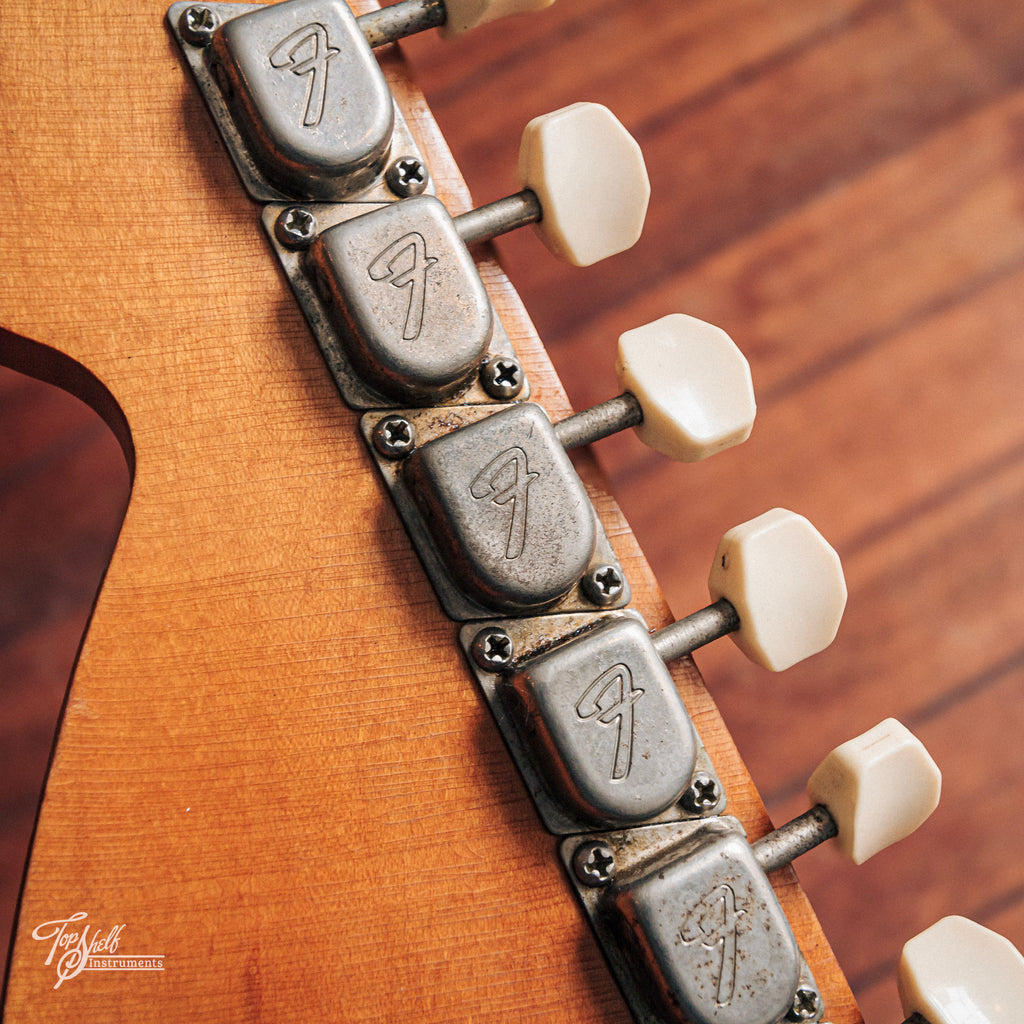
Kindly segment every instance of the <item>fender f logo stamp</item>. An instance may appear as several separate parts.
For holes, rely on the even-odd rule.
[[[634,686],[632,674],[626,664],[619,663],[604,671],[584,692],[575,706],[576,715],[583,722],[593,721],[602,726],[617,726],[616,743],[610,781],[623,781],[628,777],[632,764],[634,740],[634,706],[645,691]]]
[[[427,273],[436,262],[438,258],[427,255],[425,238],[417,232],[410,232],[393,242],[376,257],[368,268],[368,274],[374,281],[385,282],[398,289],[408,289],[408,301],[402,337],[406,341],[416,341],[422,330],[425,306]]]
[[[312,23],[298,29],[279,42],[269,55],[270,64],[277,69],[287,69],[297,76],[307,76],[307,87],[305,109],[302,122],[304,127],[317,127],[323,118],[328,70],[328,62],[341,51],[329,44],[327,30],[322,24]]]
[[[526,452],[518,446],[514,446],[497,455],[479,472],[470,485],[470,494],[477,500],[489,499],[495,505],[509,508],[510,520],[504,557],[509,560],[514,560],[522,554],[525,545],[527,516],[527,489],[539,477],[538,473],[529,471]]]
[[[90,924],[82,925],[89,915],[82,911],[39,925],[32,931],[32,938],[49,944],[45,965],[56,964],[57,980],[52,988],[59,989],[64,982],[76,977],[84,971],[164,971],[164,954],[117,954],[126,925],[122,923],[103,929]]]
[[[683,943],[688,946],[698,942],[709,951],[720,949],[719,967],[716,973],[716,1005],[723,1007],[730,1005],[735,995],[736,985],[738,946],[737,936],[740,919],[747,913],[742,907],[732,886],[723,883],[707,894],[691,911],[680,930],[680,937]]]

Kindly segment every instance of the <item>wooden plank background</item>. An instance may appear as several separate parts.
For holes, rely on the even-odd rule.
[[[1021,500],[1024,493],[1024,60],[1020,45],[1024,8],[986,0],[968,6],[949,0],[645,0],[563,0],[540,15],[497,24],[450,45],[419,37],[404,47],[475,196],[484,202],[512,190],[519,131],[529,117],[579,99],[602,101],[618,113],[646,151],[653,193],[646,235],[631,253],[585,271],[561,266],[525,231],[500,242],[503,257],[578,408],[614,392],[614,340],[622,330],[678,309],[726,327],[751,359],[760,417],[748,444],[698,466],[672,466],[624,436],[601,442],[597,455],[677,615],[704,604],[707,564],[721,531],[774,505],[791,506],[816,522],[842,554],[852,597],[839,639],[830,651],[779,677],[754,669],[725,641],[696,659],[776,820],[803,810],[802,781],[828,748],[890,714],[900,717],[926,741],[945,773],[943,804],[919,835],[860,869],[847,868],[828,848],[806,857],[797,868],[871,1023],[900,1020],[891,974],[902,941],[946,913],[970,915],[1024,945],[1024,788],[1018,739],[1024,725],[1020,597],[1024,576]],[[85,621],[126,501],[127,477],[117,444],[88,409],[50,388],[0,370],[0,931],[5,937],[57,710]]]

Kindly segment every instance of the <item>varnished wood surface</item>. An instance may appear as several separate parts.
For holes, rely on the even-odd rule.
[[[752,361],[760,418],[748,445],[696,467],[669,466],[626,437],[607,440],[597,449],[619,501],[677,614],[703,604],[708,559],[722,530],[773,505],[791,506],[814,520],[843,555],[852,597],[840,638],[830,651],[782,676],[769,678],[721,642],[696,660],[776,820],[801,810],[800,783],[827,748],[889,714],[899,715],[926,740],[945,772],[944,804],[919,835],[855,872],[826,849],[806,857],[798,869],[871,1023],[899,1019],[890,976],[901,941],[946,912],[971,915],[1024,945],[1024,882],[1019,861],[1024,798],[1017,739],[1022,714],[1019,596],[1024,568],[1020,514],[1024,470],[1020,412],[1024,204],[1019,13],[1000,4],[807,2],[579,3],[562,0],[543,15],[491,27],[449,46],[418,38],[405,46],[476,199],[489,200],[511,189],[518,133],[528,117],[578,99],[598,99],[620,114],[644,147],[654,188],[648,228],[638,248],[604,266],[574,271],[550,260],[526,231],[499,244],[509,270],[576,407],[611,393],[615,337],[620,330],[677,309],[727,328]],[[127,491],[116,448],[86,416],[36,385],[5,378],[0,415],[3,672],[7,891],[11,892],[56,703]],[[175,199],[213,186],[215,219],[236,185],[201,118],[193,126],[195,157],[218,161],[192,182],[158,181]],[[245,287],[245,258],[267,257],[253,236],[217,266]],[[25,194],[23,183],[14,195],[30,211],[57,200],[73,216],[72,198]],[[27,244],[23,229],[7,226],[4,249]],[[53,309],[70,302],[54,279]],[[129,258],[127,234],[113,258]]]

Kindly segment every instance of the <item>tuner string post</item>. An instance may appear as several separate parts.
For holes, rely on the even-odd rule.
[[[643,413],[639,400],[628,391],[620,395],[574,414],[554,424],[555,434],[560,444],[567,450],[593,442],[630,427],[638,426],[643,420]]]
[[[740,618],[734,606],[724,597],[719,600],[653,633],[651,640],[657,654],[664,662],[670,662],[738,629],[740,625]]]
[[[530,188],[456,216],[452,219],[458,235],[467,246],[488,240],[527,225],[540,222],[543,214],[539,198]]]
[[[417,33],[444,25],[448,19],[444,0],[402,0],[397,4],[362,14],[355,19],[370,48],[379,47]]]
[[[819,804],[758,840],[752,846],[754,857],[766,875],[787,865],[800,856],[828,840],[838,836],[838,824],[826,806]]]

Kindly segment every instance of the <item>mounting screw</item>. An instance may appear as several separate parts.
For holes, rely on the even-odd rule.
[[[476,634],[470,648],[471,655],[475,663],[482,669],[489,672],[500,672],[508,668],[512,663],[514,651],[513,641],[505,630],[495,627],[485,627]]]
[[[787,1020],[797,1022],[808,1022],[817,1020],[822,1012],[823,1006],[820,994],[814,989],[806,985],[801,985],[794,995],[792,1007],[787,1014]]]
[[[400,197],[405,198],[422,194],[426,188],[429,178],[429,174],[426,167],[421,160],[413,156],[403,156],[397,158],[390,164],[385,173],[385,180],[390,190]]]
[[[399,416],[388,416],[381,420],[375,427],[372,434],[373,445],[379,453],[386,458],[396,460],[406,456],[416,448],[415,428],[406,418]]]
[[[510,400],[518,396],[522,390],[525,382],[525,376],[519,363],[513,357],[497,356],[486,361],[480,368],[480,381],[483,388],[489,396],[498,400]]]
[[[598,566],[582,578],[581,584],[584,595],[591,603],[605,608],[615,603],[623,593],[625,586],[625,582],[621,572],[612,564],[603,564]]]
[[[178,27],[183,38],[189,43],[197,47],[207,46],[211,41],[218,22],[217,16],[209,7],[194,5],[185,9],[179,18]]]
[[[701,814],[711,810],[718,805],[721,797],[719,783],[706,772],[697,772],[693,777],[690,785],[683,793],[680,802],[686,811],[692,814]]]
[[[599,841],[591,841],[582,844],[575,852],[573,858],[573,868],[577,878],[582,884],[592,887],[600,887],[609,884],[615,876],[616,866],[613,851],[606,843]]]
[[[317,228],[316,216],[307,208],[300,206],[292,206],[283,210],[276,220],[274,228],[275,236],[280,243],[287,248],[294,250],[308,248],[316,236]]]

